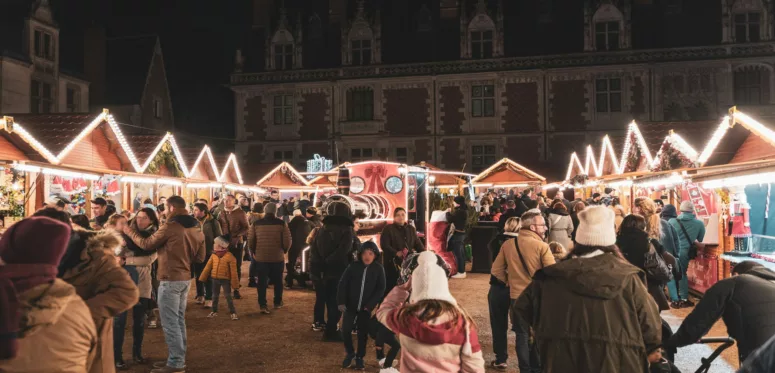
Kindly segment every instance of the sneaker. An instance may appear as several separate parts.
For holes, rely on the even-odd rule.
[[[683,308],[691,308],[695,306],[695,303],[687,299],[680,301],[682,309]]]
[[[505,362],[498,362],[497,360],[491,362],[490,367],[494,368],[494,369],[503,371],[507,370],[508,366],[509,365]]]
[[[150,329],[154,329],[158,328],[157,322],[156,320],[152,320],[148,322],[148,328]]]
[[[204,302],[204,308],[212,308],[213,301],[212,300],[208,300]]]
[[[460,273],[460,272],[452,276],[451,277],[451,278],[456,279],[465,279],[467,276],[465,272]]]
[[[151,370],[151,373],[185,373],[185,368],[174,368],[167,366],[164,367]]]
[[[207,317],[208,318],[213,318],[218,316],[217,312],[210,312]]]
[[[242,299],[241,294],[240,296],[239,290],[234,290],[233,293],[233,298],[236,299]]]
[[[123,361],[116,361],[115,364],[115,368],[119,370],[124,370],[128,369],[128,365]]]
[[[148,360],[139,355],[135,355],[133,358],[133,362],[136,364],[141,364],[139,365],[147,364],[148,362]]]
[[[347,355],[344,359],[342,363],[342,368],[346,369],[351,367],[353,362],[353,359],[356,357],[353,355]]]
[[[682,308],[682,304],[681,301],[673,301],[670,303],[670,307],[674,309],[677,309]]]
[[[236,313],[232,313],[231,316],[230,315],[232,321],[234,321],[239,320],[239,319]]]
[[[274,309],[280,309],[284,307],[284,303],[280,302],[282,303],[276,304],[274,304]]]
[[[292,285],[290,285],[286,283],[283,287],[284,287],[284,290],[290,290],[292,289]]]
[[[355,361],[355,365],[354,369],[357,370],[365,370],[365,366],[363,358],[356,358]]]
[[[325,324],[323,323],[313,323],[312,326],[312,330],[316,332],[320,332],[324,330],[325,328]]]
[[[205,301],[203,296],[197,296],[195,299],[196,304],[203,304]]]
[[[270,314],[270,312],[268,308],[269,307],[264,306],[260,308],[260,312],[263,314]]]

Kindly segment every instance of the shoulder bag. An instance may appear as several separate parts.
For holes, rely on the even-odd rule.
[[[689,244],[689,254],[688,256],[690,260],[696,258],[698,254],[698,247],[696,243],[691,241],[687,232],[684,226],[681,222],[680,220],[676,219],[676,221],[679,225],[680,226],[686,240]]]
[[[673,278],[671,270],[665,262],[661,255],[656,250],[653,244],[649,240],[649,251],[645,254],[644,267],[648,279],[656,281],[663,284],[669,281]]]

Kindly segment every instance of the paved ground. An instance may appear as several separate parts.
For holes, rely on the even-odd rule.
[[[286,307],[269,315],[258,315],[257,297],[254,289],[244,288],[243,299],[235,301],[241,320],[230,322],[224,300],[220,315],[217,319],[206,319],[208,311],[190,301],[187,314],[188,340],[187,372],[231,372],[235,373],[274,372],[341,372],[339,365],[344,354],[342,344],[320,342],[321,334],[310,330],[314,292],[299,290],[286,291],[284,297]],[[487,296],[489,275],[473,274],[464,280],[452,280],[450,286],[459,303],[469,311],[479,327],[479,335],[487,363],[493,359],[488,313]],[[682,372],[694,372],[699,366],[700,357],[708,356],[712,350],[706,346],[692,346],[679,351],[678,365]],[[155,361],[166,358],[166,347],[161,329],[146,331],[144,347],[146,357]],[[663,312],[667,320],[676,327],[689,310]],[[711,372],[720,373],[733,372],[737,362],[730,364],[718,359]],[[371,343],[366,361],[367,371],[378,372]],[[126,360],[130,358],[132,330],[128,328],[124,351]],[[725,336],[726,332],[722,323],[718,323],[708,335]],[[135,373],[150,371],[150,366],[135,366],[130,367],[129,371]],[[722,357],[727,361],[733,361],[736,351],[733,347]],[[516,357],[511,355],[509,372],[517,372]],[[512,337],[510,351],[514,351]]]

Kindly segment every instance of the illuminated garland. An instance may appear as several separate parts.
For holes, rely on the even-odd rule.
[[[679,169],[685,167],[691,167],[695,164],[681,152],[674,148],[668,141],[664,142],[660,151],[661,155],[659,159],[659,163],[652,167],[652,171],[663,171]]]
[[[579,174],[569,179],[568,184],[570,184],[576,186],[581,186],[586,184],[589,178],[588,175],[584,174]]]
[[[626,163],[624,172],[630,172],[637,171],[640,161],[642,155],[641,150],[639,145],[637,145],[637,140],[635,132],[630,132],[630,144],[635,144],[632,145],[627,158],[627,163]]]
[[[184,178],[185,176],[179,165],[176,157],[169,143],[165,143],[146,169],[146,174],[157,174],[163,164],[172,174],[173,177]]]

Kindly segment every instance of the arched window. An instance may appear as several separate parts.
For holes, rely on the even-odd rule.
[[[344,65],[367,65],[380,62],[380,36],[381,25],[379,21],[379,11],[375,12],[374,20],[373,24],[367,19],[363,1],[359,1],[356,15],[348,28],[343,30],[343,37],[342,60]]]
[[[745,43],[771,40],[772,30],[771,16],[773,12],[773,3],[770,1],[765,2],[761,0],[722,0],[722,10],[723,42]]]
[[[310,39],[318,39],[322,38],[322,22],[319,16],[315,12],[309,19],[309,24],[308,31]]]
[[[623,15],[613,4],[604,4],[596,11],[593,17],[595,49],[599,51],[606,50],[616,50],[621,49],[622,45],[623,21]]]

